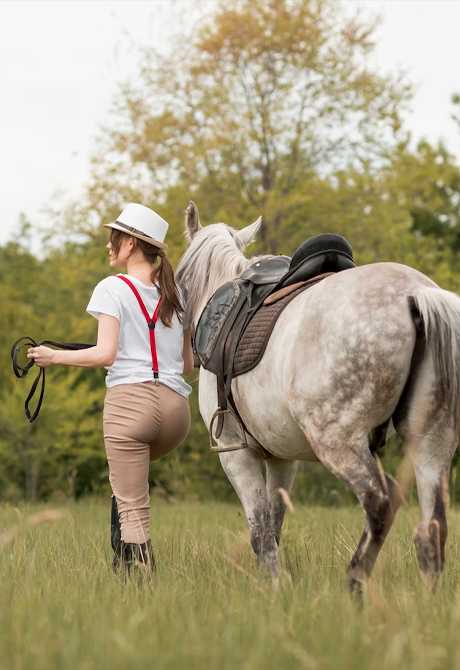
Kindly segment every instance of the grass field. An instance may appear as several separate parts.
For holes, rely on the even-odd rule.
[[[283,574],[276,589],[256,568],[243,518],[237,505],[153,502],[152,533],[158,566],[154,579],[134,579],[127,582],[111,573],[109,537],[109,501],[92,499],[63,507],[65,519],[26,530],[25,521],[32,514],[49,510],[49,506],[16,509],[6,506],[0,507],[0,577],[0,670],[52,670],[56,669],[115,670],[121,668],[282,670],[343,668],[367,670],[405,668],[421,669],[460,668],[460,514],[450,511],[447,568],[436,596],[426,594],[419,578],[412,539],[418,513],[417,509],[402,509],[381,555],[363,607],[356,604],[346,590],[343,571],[362,529],[363,517],[359,508],[334,509],[298,508],[286,518],[281,555]],[[5,530],[19,526],[20,532],[12,542],[6,542]]]

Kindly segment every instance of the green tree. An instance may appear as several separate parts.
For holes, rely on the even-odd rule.
[[[454,156],[450,154],[442,143],[432,147],[427,141],[421,141],[414,152],[410,152],[405,149],[399,151],[393,163],[393,170],[398,173],[399,193],[404,195],[404,202],[410,213],[413,230],[429,236],[440,244],[447,245],[456,256],[460,249],[460,169]]]
[[[0,401],[0,456],[2,463],[0,474],[3,498],[25,498],[28,502],[40,497],[47,497],[59,490],[68,495],[73,493],[73,482],[80,466],[93,457],[105,462],[101,425],[103,389],[91,389],[89,384],[78,379],[78,372],[74,369],[64,376],[53,378],[52,370],[47,373],[49,377],[46,401],[36,422],[30,425],[24,414],[24,400],[28,389],[26,381],[16,383],[10,380]]]
[[[13,342],[21,336],[29,335],[37,341],[45,339],[95,342],[97,326],[95,320],[84,312],[93,287],[106,273],[101,262],[92,263],[93,249],[90,244],[67,244],[61,249],[49,249],[42,260],[30,252],[26,228],[19,238],[22,242],[11,242],[0,248],[0,290],[2,297],[0,316],[0,363],[4,372],[0,379],[0,449],[2,464],[0,475],[2,497],[33,499],[38,496],[47,497],[57,490],[69,493],[69,476],[73,471],[77,477],[80,466],[89,459],[97,459],[101,468],[106,466],[101,431],[101,416],[103,396],[103,373],[99,370],[72,370],[55,368],[47,372],[48,379],[45,400],[40,416],[34,424],[29,424],[24,413],[24,402],[38,369],[33,368],[25,380],[15,380],[11,365],[10,352]],[[20,356],[22,365],[27,362],[25,349]]]
[[[125,86],[116,124],[107,132],[93,166],[100,190],[93,184],[88,195],[93,203],[105,201],[114,188],[125,195],[127,183],[148,196],[145,202],[177,199],[179,185],[182,210],[190,193],[197,193],[204,219],[214,220],[218,217],[245,222],[254,214],[265,215],[264,242],[273,253],[278,250],[277,232],[283,224],[285,211],[301,189],[305,189],[312,175],[330,172],[339,165],[369,161],[376,166],[393,146],[401,125],[401,112],[411,90],[401,79],[382,76],[368,65],[373,46],[374,23],[348,17],[333,0],[236,0],[230,3],[218,3],[213,14],[196,27],[192,39],[163,59],[152,53],[146,54],[139,87]],[[130,180],[119,179],[129,171]]]

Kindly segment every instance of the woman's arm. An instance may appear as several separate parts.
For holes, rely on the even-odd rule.
[[[183,357],[184,365],[183,374],[186,375],[190,374],[193,370],[194,366],[194,359],[192,346],[190,333],[189,329],[184,330],[183,347]]]
[[[51,349],[45,346],[41,346],[29,349],[27,354],[28,358],[33,358],[38,366],[45,368],[54,365],[64,365],[80,367],[110,367],[114,362],[117,354],[119,334],[119,321],[115,317],[100,313],[99,317],[97,342],[96,346],[88,349],[75,351],[59,351]]]

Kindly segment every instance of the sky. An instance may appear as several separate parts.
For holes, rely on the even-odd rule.
[[[0,245],[12,238],[18,230],[21,211],[36,226],[47,222],[46,207],[51,204],[79,198],[83,192],[95,139],[108,118],[110,108],[117,96],[119,83],[137,76],[139,47],[153,45],[165,51],[170,34],[190,24],[196,13],[213,5],[213,0],[1,0],[0,5],[0,23],[2,30],[0,45]],[[360,9],[365,16],[378,14],[383,20],[377,31],[377,49],[373,58],[382,72],[393,72],[403,67],[416,91],[406,126],[416,140],[423,136],[434,143],[441,138],[460,161],[460,132],[450,117],[453,110],[450,101],[452,94],[460,91],[460,0],[342,0],[348,10]]]

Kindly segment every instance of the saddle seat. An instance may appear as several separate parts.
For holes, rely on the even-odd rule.
[[[302,292],[332,274],[355,267],[351,247],[345,239],[337,235],[328,234],[314,237],[302,244],[291,259],[286,256],[279,256],[258,261],[237,278],[221,286],[208,302],[197,324],[194,341],[195,352],[201,366],[217,375],[218,406],[210,427],[212,451],[237,449],[247,445],[241,444],[220,448],[212,444],[212,429],[214,418],[218,418],[216,438],[222,434],[224,413],[230,412],[236,417],[244,431],[248,433],[235,407],[231,393],[232,379],[253,369],[261,360],[276,322],[287,305]],[[229,403],[233,410],[228,409]]]

